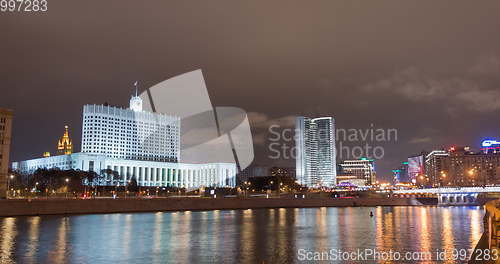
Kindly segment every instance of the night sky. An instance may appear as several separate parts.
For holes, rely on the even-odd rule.
[[[398,130],[398,141],[368,143],[385,148],[385,157],[377,162],[379,176],[388,178],[391,170],[411,154],[455,144],[478,148],[481,138],[500,136],[500,1],[261,1],[96,1],[48,0],[48,13],[0,13],[0,107],[15,109],[12,149],[12,161],[40,157],[44,151],[55,152],[56,140],[63,134],[63,125],[68,124],[78,152],[80,147],[82,105],[90,103],[127,106],[136,79],[143,89],[185,72],[202,69],[213,104],[217,106],[237,106],[249,112],[255,140],[256,164],[294,166],[294,159],[268,160],[268,127],[273,124],[290,127],[296,115],[319,116],[323,115],[334,116],[338,127],[347,129],[394,128]]]

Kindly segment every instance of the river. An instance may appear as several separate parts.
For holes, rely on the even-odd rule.
[[[379,259],[364,262],[387,262],[381,254],[411,254],[418,259],[420,252],[431,252],[433,260],[419,259],[423,262],[433,263],[440,252],[446,252],[449,263],[453,263],[451,254],[461,254],[460,250],[468,250],[474,247],[482,233],[482,221],[484,214],[482,207],[364,207],[273,209],[140,213],[21,217],[0,218],[0,263],[263,263],[286,263],[315,262],[321,259],[343,264],[342,257],[356,257],[355,261],[360,261],[360,255],[354,256],[354,252],[378,254]],[[399,255],[392,255],[392,260]]]

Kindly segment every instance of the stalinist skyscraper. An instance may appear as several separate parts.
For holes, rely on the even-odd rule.
[[[73,147],[72,142],[69,136],[69,132],[68,131],[69,128],[66,124],[65,129],[65,131],[62,137],[59,139],[57,149],[57,154],[60,155],[68,155],[73,153]]]

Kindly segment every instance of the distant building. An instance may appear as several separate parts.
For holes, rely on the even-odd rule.
[[[69,136],[69,130],[68,132],[69,127],[67,126],[65,126],[65,131],[62,137],[59,139],[57,147],[57,151],[58,155],[68,155],[73,153],[73,145],[71,140]]]
[[[425,156],[425,173],[430,181],[431,185],[434,187],[442,186],[444,181],[446,180],[446,176],[445,171],[447,170],[446,165],[446,160],[449,155],[448,151],[442,150],[434,150]]]
[[[296,122],[296,133],[295,137],[296,143],[296,177],[300,184],[310,187],[323,187],[321,186],[332,187],[336,185],[336,162],[335,133],[335,122],[333,117],[321,117],[317,118],[301,117],[297,117]]]
[[[414,156],[410,156],[407,161],[408,161],[408,169],[407,171],[409,179],[412,183],[416,183],[423,186],[424,185],[430,185],[430,180],[426,177],[425,172],[425,167],[424,158],[426,154],[427,153],[423,152],[422,153]]]
[[[404,161],[399,167],[392,171],[393,172],[394,182],[395,183],[407,183],[411,182],[408,176],[408,162],[406,161]]]
[[[270,175],[276,177],[284,177],[288,178],[295,179],[295,168],[283,167],[273,167],[271,168],[270,169]]]
[[[347,175],[337,174],[337,185],[342,186],[353,186],[362,187],[367,186],[366,181],[365,179],[361,179],[356,176],[351,175]]]
[[[243,182],[247,181],[251,178],[260,177],[287,177],[295,179],[295,168],[287,167],[274,167],[260,166],[256,165],[254,166],[250,166],[246,168],[237,174],[238,184],[242,184]]]
[[[352,176],[356,177],[357,186],[362,182],[364,183],[363,186],[367,185],[371,185],[375,184],[376,180],[375,161],[367,158],[363,158],[358,160],[346,160],[339,164],[339,168],[340,170],[339,174],[343,176]]]
[[[8,171],[9,167],[9,159],[11,139],[12,133],[12,129],[13,111],[6,109],[0,108],[0,198],[6,198],[7,194]]]
[[[442,180],[443,184],[453,186],[474,186],[495,185],[500,184],[500,153],[496,152],[490,152],[486,153],[482,152],[472,152],[469,147],[452,147],[449,151],[449,155],[445,160],[443,174],[444,178]]]
[[[131,98],[129,109],[100,105],[85,105],[83,110],[82,151],[78,153],[47,157],[12,163],[13,169],[26,174],[34,172],[37,168],[57,168],[65,170],[72,169],[87,171],[93,171],[111,177],[103,171],[116,171],[120,177],[120,184],[125,185],[134,177],[140,186],[165,186],[195,188],[202,186],[209,187],[234,187],[236,183],[236,165],[232,163],[206,163],[194,164],[180,163],[180,118],[164,114],[142,111],[142,99],[136,95]],[[68,145],[72,145],[67,130],[60,142],[66,154],[69,150]],[[104,184],[110,184],[111,178],[106,178]]]
[[[400,176],[402,180],[402,182],[411,182],[408,171],[408,161],[404,161],[406,162],[403,162],[400,168],[401,172],[400,171]]]
[[[248,181],[249,178],[258,177],[267,177],[271,175],[270,173],[270,169],[269,167],[263,166],[254,165],[246,168],[237,174],[237,178],[238,184],[242,184],[243,182]]]
[[[401,170],[399,169],[395,169],[397,170],[392,170],[393,176],[393,183],[396,184],[403,182],[401,180]]]

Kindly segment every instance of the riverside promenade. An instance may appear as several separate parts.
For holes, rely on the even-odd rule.
[[[482,263],[500,263],[500,200],[494,200],[486,203],[484,207],[486,212],[483,221],[484,229],[483,234],[476,247],[472,253],[470,261],[468,262],[469,264]],[[488,253],[487,258],[485,258],[485,252],[489,252]]]
[[[434,201],[424,200],[416,198],[300,198],[206,198],[188,197],[174,198],[170,197],[168,198],[124,198],[112,199],[108,198],[88,199],[65,199],[61,198],[45,199],[20,199],[0,200],[0,216],[19,216],[42,215],[65,214],[84,214],[117,213],[147,212],[166,211],[207,210],[255,209],[264,208],[294,208],[317,207],[339,207],[362,206],[403,206],[426,205],[435,205]]]

